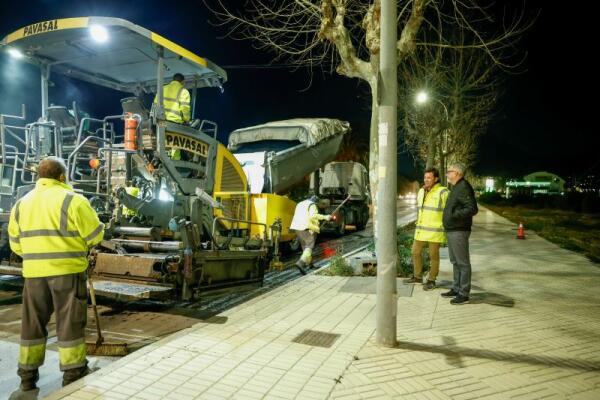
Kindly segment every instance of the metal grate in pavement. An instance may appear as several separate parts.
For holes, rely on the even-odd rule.
[[[307,345],[312,346],[328,348],[332,346],[336,340],[340,337],[340,334],[334,334],[325,332],[310,330],[305,330],[295,338],[291,341],[293,342]]]

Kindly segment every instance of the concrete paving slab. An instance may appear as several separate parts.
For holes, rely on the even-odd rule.
[[[516,241],[512,224],[483,208],[477,217],[471,241],[472,264],[474,269],[472,303],[455,307],[438,295],[449,286],[451,271],[446,249],[442,250],[440,289],[426,292],[416,285],[411,296],[398,297],[398,347],[390,349],[378,347],[374,340],[375,294],[342,290],[350,280],[361,279],[309,275],[222,313],[219,325],[202,322],[143,349],[48,397],[54,399],[87,397],[109,399],[127,396],[131,399],[175,398],[290,399],[361,399],[366,398],[389,399],[595,399],[600,398],[600,299],[597,294],[600,286],[600,268],[580,255],[561,249],[529,232],[526,241]],[[292,342],[293,338],[308,329],[341,335],[329,348],[314,347]],[[363,283],[350,283],[358,288]]]

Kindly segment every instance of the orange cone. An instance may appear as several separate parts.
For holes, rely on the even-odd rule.
[[[517,239],[525,239],[525,236],[523,224],[520,222],[518,226],[517,233]]]

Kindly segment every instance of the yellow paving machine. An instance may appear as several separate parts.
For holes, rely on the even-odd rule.
[[[5,36],[0,44],[0,49],[20,61],[39,66],[41,81],[41,116],[31,123],[26,120],[25,105],[19,115],[0,114],[0,219],[3,226],[0,242],[1,274],[20,274],[20,261],[9,249],[5,227],[12,204],[34,187],[39,159],[52,155],[63,158],[68,168],[69,182],[77,192],[85,195],[106,225],[105,241],[92,252],[96,293],[123,299],[175,296],[185,300],[196,298],[203,290],[261,283],[266,269],[279,253],[280,243],[294,240],[294,233],[288,230],[296,203],[283,195],[283,188],[307,175],[306,165],[296,169],[297,162],[285,157],[303,151],[313,155],[313,172],[335,157],[348,124],[335,120],[321,119],[284,123],[266,135],[253,135],[254,146],[262,147],[262,162],[256,150],[235,155],[217,140],[218,123],[194,118],[197,91],[209,87],[222,89],[228,77],[225,71],[210,61],[157,34],[123,19],[104,17],[83,17],[51,20],[27,26]],[[57,74],[124,93],[120,113],[99,118],[84,116],[74,101],[70,107],[50,104],[48,90],[51,74]],[[185,75],[184,86],[192,92],[192,121],[188,124],[179,124],[165,120],[163,86],[177,72]],[[256,170],[249,168],[249,152],[257,163],[267,167],[264,177],[268,182],[258,190],[249,185],[249,178],[256,179]],[[249,143],[236,133],[237,142],[231,148]]]

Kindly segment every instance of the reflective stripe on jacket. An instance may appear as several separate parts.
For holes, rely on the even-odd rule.
[[[318,209],[315,203],[308,199],[297,204],[290,228],[290,229],[302,231],[308,229],[319,234],[320,228],[319,220],[324,220],[329,217],[318,213]]]
[[[417,199],[418,215],[416,225],[414,240],[441,243],[445,243],[446,239],[442,222],[443,212],[445,207],[449,192],[447,188],[436,183],[426,194],[423,188],[418,191]]]
[[[191,116],[190,99],[189,91],[179,82],[174,80],[164,86],[163,93],[163,104],[166,120],[177,123],[184,123],[190,121]],[[157,102],[156,95],[153,103]]]
[[[11,212],[8,230],[10,246],[13,251],[23,258],[23,277],[28,278],[62,275],[82,272],[86,270],[88,248],[100,242],[104,234],[104,226],[86,198],[73,192],[71,186],[53,179],[41,178],[37,182],[35,188],[16,203]]]

